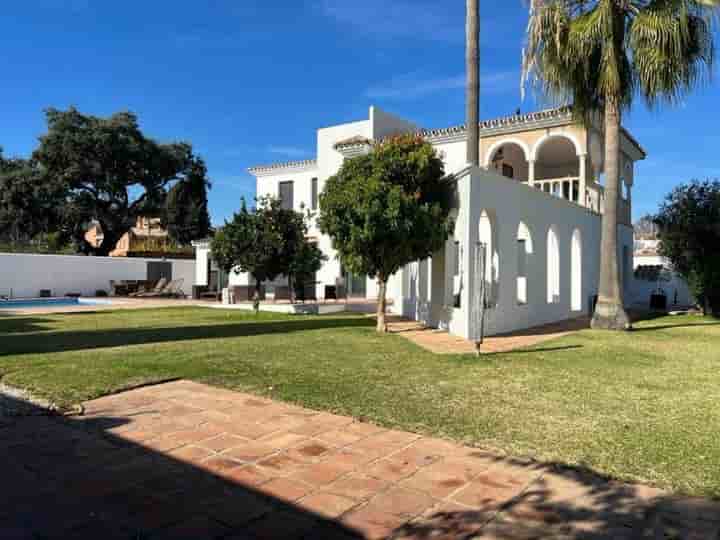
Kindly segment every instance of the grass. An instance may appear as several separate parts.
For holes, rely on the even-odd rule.
[[[0,375],[2,382],[63,404],[85,400],[145,382],[180,377],[261,394],[311,407],[352,415],[385,425],[447,437],[513,454],[584,466],[617,478],[647,482],[684,493],[720,497],[720,322],[698,317],[672,317],[643,322],[632,335],[586,331],[524,351],[484,357],[431,355],[397,335],[376,336],[370,320],[359,316],[303,317],[191,308],[12,317],[0,315]]]

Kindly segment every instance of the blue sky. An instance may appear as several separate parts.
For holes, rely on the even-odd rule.
[[[464,122],[464,0],[282,0],[273,2],[250,0],[125,0],[119,3],[94,0],[26,0],[4,4],[0,27],[0,46],[4,53],[4,75],[0,90],[0,144],[8,155],[29,155],[45,128],[43,108],[75,106],[87,113],[106,115],[126,109],[138,114],[146,134],[163,141],[188,140],[207,161],[214,186],[209,196],[213,222],[220,223],[239,207],[240,196],[254,197],[254,180],[245,169],[254,164],[314,157],[314,130],[318,127],[364,118],[371,103],[411,119],[425,127],[441,127]],[[664,194],[676,184],[689,179],[720,176],[720,166],[714,149],[720,146],[720,135],[717,130],[718,82],[697,91],[680,106],[650,113],[640,103],[624,122],[648,150],[650,159],[640,164],[634,192],[635,216],[654,210]],[[521,102],[519,89],[520,61],[527,12],[521,0],[504,2],[482,2],[482,118],[537,108],[532,99]]]

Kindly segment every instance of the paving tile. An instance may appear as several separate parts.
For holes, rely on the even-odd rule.
[[[278,453],[265,458],[257,462],[257,465],[267,474],[286,476],[297,472],[305,467],[306,463],[295,458],[294,458],[286,453]]]
[[[266,436],[259,439],[259,441],[278,450],[288,449],[306,440],[307,437],[293,433],[283,432],[278,432]]]
[[[213,454],[212,451],[200,446],[186,446],[176,449],[168,453],[169,456],[180,461],[188,463],[198,463]]]
[[[465,470],[459,467],[450,466],[440,463],[437,468],[430,470],[429,467],[420,471],[400,482],[400,485],[420,491],[422,491],[435,498],[442,499],[447,497],[453,493],[468,485],[470,481],[471,476],[465,473]]]
[[[261,471],[258,467],[251,465],[246,465],[238,468],[231,469],[224,472],[223,477],[227,480],[236,483],[241,486],[258,486],[270,480],[274,476],[267,474],[267,471]]]
[[[247,462],[253,462],[276,452],[275,448],[271,446],[257,442],[249,442],[222,453],[223,456],[234,459]]]
[[[222,456],[214,456],[206,459],[199,463],[199,467],[209,472],[219,474],[223,473],[232,469],[238,468],[244,465],[242,462]]]
[[[322,462],[307,465],[297,472],[292,474],[291,478],[316,486],[323,486],[331,483],[351,471],[354,467],[332,462]]]
[[[353,510],[342,517],[342,523],[359,532],[368,540],[375,540],[386,539],[395,531],[405,524],[407,520],[397,515],[391,514],[375,507],[366,506]]]
[[[301,499],[297,504],[304,509],[315,513],[320,516],[327,518],[336,518],[358,504],[352,499],[331,493],[323,492],[318,492]]]
[[[356,421],[343,426],[342,430],[359,436],[363,438],[378,434],[387,430],[373,424],[362,422]]]
[[[210,439],[207,439],[197,442],[197,445],[203,448],[211,450],[215,452],[222,452],[236,447],[248,443],[248,439],[232,435],[227,434],[223,435],[220,435]]]
[[[400,459],[388,458],[375,462],[366,469],[366,473],[371,476],[376,478],[394,482],[399,481],[412,475],[419,470],[419,466],[414,463]]]
[[[491,469],[492,470],[482,473],[464,488],[451,497],[454,501],[483,510],[498,509],[520,494],[529,483],[528,479],[511,475]]]
[[[335,447],[342,447],[356,442],[364,438],[362,435],[350,432],[342,428],[340,429],[335,429],[322,433],[316,437],[317,440]]]
[[[400,487],[394,487],[386,491],[371,499],[368,506],[379,509],[385,512],[407,519],[411,519],[418,515],[423,513],[438,503],[438,501],[424,493],[413,490]]]
[[[356,474],[354,473],[341,478],[323,489],[327,492],[337,494],[359,501],[368,499],[378,494],[389,486],[391,483],[362,474]]]
[[[331,452],[332,447],[320,441],[313,439],[309,439],[287,450],[286,454],[295,459],[302,461],[317,461]]]
[[[277,478],[261,485],[259,489],[262,493],[266,494],[286,502],[294,502],[311,492],[313,488],[305,484],[286,478]]]

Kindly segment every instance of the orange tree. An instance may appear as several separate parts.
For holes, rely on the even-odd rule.
[[[366,155],[346,160],[338,173],[328,179],[320,199],[320,216],[318,222],[321,231],[331,237],[340,262],[351,272],[377,279],[379,290],[377,313],[377,331],[386,332],[387,281],[390,277],[408,263],[429,257],[443,246],[454,226],[450,214],[454,183],[445,173],[443,162],[431,145],[416,135],[404,135],[380,142]]]

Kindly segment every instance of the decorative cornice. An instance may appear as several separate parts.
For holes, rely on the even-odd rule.
[[[317,160],[313,159],[311,160],[291,161],[287,162],[257,166],[249,168],[248,172],[256,177],[269,175],[281,172],[296,172],[308,170],[311,170],[317,167]]]
[[[647,158],[647,152],[643,147],[631,133],[625,128],[621,126],[621,131],[631,144],[633,144],[640,153],[643,159]]]
[[[531,129],[567,124],[573,121],[572,111],[569,106],[530,113],[501,117],[480,122],[480,136],[485,137],[500,134],[504,134]],[[434,129],[424,129],[418,132],[430,142],[452,142],[465,140],[468,131],[465,124],[446,128]]]

